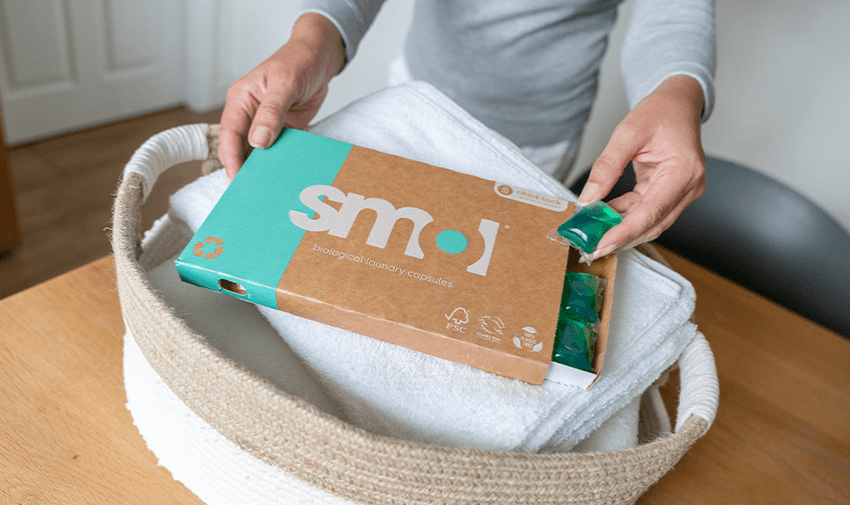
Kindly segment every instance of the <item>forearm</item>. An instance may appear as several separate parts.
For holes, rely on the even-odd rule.
[[[704,89],[698,81],[689,75],[676,74],[661,82],[644,100],[651,100],[665,113],[675,114],[686,120],[693,121],[698,129],[702,119],[702,115],[705,105]]]
[[[324,16],[314,13],[306,13],[298,17],[293,26],[291,37],[287,44],[300,44],[313,55],[323,81],[328,82],[341,71],[346,61],[345,48],[342,37],[335,25]]]
[[[628,28],[621,51],[621,67],[630,107],[634,107],[660,85],[674,75],[687,75],[701,86],[703,98],[702,121],[707,119],[713,107],[714,93],[713,75],[716,63],[716,41],[714,21],[714,0],[635,0]]]

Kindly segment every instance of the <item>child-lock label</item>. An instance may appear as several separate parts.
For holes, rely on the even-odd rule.
[[[494,186],[495,193],[501,197],[551,210],[557,212],[562,212],[568,209],[569,201],[559,199],[555,197],[538,193],[506,184],[496,182]]]

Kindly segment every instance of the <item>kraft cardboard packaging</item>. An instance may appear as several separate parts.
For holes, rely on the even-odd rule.
[[[548,233],[572,215],[572,204],[551,197],[299,131],[287,129],[268,150],[255,150],[176,262],[182,280],[263,305],[532,384],[540,384],[548,374],[569,247],[546,238]]]

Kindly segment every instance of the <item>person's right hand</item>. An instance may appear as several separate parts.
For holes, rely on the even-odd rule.
[[[290,39],[267,60],[235,83],[229,88],[221,120],[220,142],[218,151],[219,157],[225,167],[228,178],[232,180],[243,164],[245,154],[243,150],[244,141],[256,148],[265,149],[272,145],[279,135],[283,127],[305,128],[316,115],[327,94],[329,81],[340,71],[345,62],[345,48],[339,31],[328,19],[318,14],[310,13],[303,15],[296,21]]]

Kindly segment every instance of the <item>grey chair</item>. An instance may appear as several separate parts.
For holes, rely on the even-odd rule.
[[[713,157],[707,157],[706,167],[708,188],[705,194],[686,209],[672,226],[657,239],[657,243],[850,339],[850,234],[831,216],[809,199],[784,184],[744,166]],[[630,190],[635,184],[634,170],[629,166],[606,200],[612,199]],[[570,186],[577,195],[588,178],[587,171]]]

